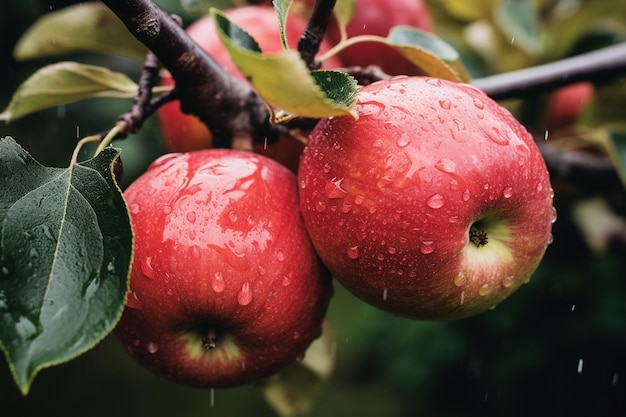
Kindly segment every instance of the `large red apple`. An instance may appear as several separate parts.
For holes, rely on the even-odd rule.
[[[115,333],[132,357],[151,370],[172,380],[198,387],[224,387],[248,383],[268,376],[302,356],[309,344],[320,335],[322,323],[332,291],[330,278],[313,249],[307,236],[299,210],[295,174],[273,160],[250,152],[212,149],[182,154],[169,154],[155,161],[124,193],[130,211],[135,237],[134,259],[127,305]]]
[[[303,154],[298,174],[302,213],[311,238],[324,263],[346,288],[368,303],[398,315],[418,319],[451,319],[469,316],[493,307],[530,279],[552,238],[551,227],[556,215],[552,202],[552,190],[545,164],[531,136],[510,113],[473,86],[424,77],[402,77],[375,83],[360,90],[356,107],[359,118],[343,117],[322,120],[313,131]]]
[[[546,124],[548,130],[555,130],[562,128],[578,121],[585,110],[592,100],[595,90],[594,83],[582,81],[558,89],[551,94],[548,101],[547,116]]]
[[[179,100],[160,107],[157,115],[163,134],[166,149],[170,152],[183,152],[212,147],[212,135],[206,126],[194,116],[181,113]],[[251,35],[257,42],[264,53],[275,53],[282,50],[277,16],[272,6],[266,5],[236,7],[224,11],[227,17]],[[187,29],[187,34],[228,71],[242,79],[245,79],[232,60],[217,33],[212,17],[207,15],[192,23]],[[296,139],[284,137],[278,143],[267,145],[259,144],[256,150],[294,169],[303,147]],[[301,16],[292,14],[287,17],[285,32],[290,47],[295,49],[308,21]],[[339,67],[340,63],[336,57],[325,62],[325,68]],[[161,82],[165,85],[175,85],[171,76],[166,75]],[[330,49],[330,44],[324,41],[320,47],[321,52]],[[289,147],[289,152],[284,151]]]

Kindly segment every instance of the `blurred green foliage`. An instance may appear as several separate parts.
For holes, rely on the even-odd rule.
[[[571,191],[575,184],[566,184],[567,198],[555,197],[559,217],[554,229],[554,241],[530,283],[495,309],[475,317],[451,322],[418,322],[394,317],[363,304],[337,285],[329,316],[337,332],[337,366],[314,408],[312,416],[401,417],[411,415],[438,416],[499,416],[562,415],[567,416],[626,415],[626,264],[624,243],[612,244],[600,252],[592,250],[570,215],[575,199],[593,194],[595,190]],[[29,396],[22,397],[5,365],[0,368],[0,401],[4,416],[95,416],[275,416],[255,387],[215,391],[193,389],[171,383],[149,373],[130,359],[112,336],[91,351],[71,362],[42,372],[34,383]],[[503,43],[484,44],[498,49],[478,51],[465,36],[473,30],[484,30],[479,24],[492,21],[495,0],[462,2],[429,0],[442,35],[462,51],[474,76],[495,73],[553,60],[626,38],[623,27],[606,22],[626,22],[624,7],[609,8],[622,2],[596,1],[528,1],[535,7],[559,3],[588,8],[584,15],[571,15],[553,27],[543,20],[539,53],[531,39],[525,48],[505,47]],[[0,136],[11,135],[45,165],[66,165],[77,138],[109,129],[131,102],[101,99],[46,111],[0,127]],[[19,36],[38,16],[76,1],[28,0],[2,3],[0,17],[0,75],[4,81],[0,89],[0,106],[4,108],[16,87],[36,69],[51,61],[14,62],[10,53]],[[163,152],[158,126],[151,119],[139,133],[116,145],[122,147],[127,183],[137,176],[155,156]],[[120,58],[85,56],[79,58],[122,71],[137,80],[140,70],[138,62]],[[170,0],[160,0],[156,3],[190,21],[197,15],[201,2]]]

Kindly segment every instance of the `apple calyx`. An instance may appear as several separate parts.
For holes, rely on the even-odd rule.
[[[488,237],[486,231],[478,227],[477,222],[471,225],[469,233],[469,240],[478,247],[485,246],[488,242]]]

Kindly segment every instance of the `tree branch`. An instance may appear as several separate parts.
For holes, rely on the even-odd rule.
[[[327,27],[333,12],[336,0],[316,0],[312,12],[305,29],[298,43],[298,52],[307,65],[309,69],[316,69],[320,67],[319,63],[315,61],[315,57],[326,33]]]
[[[216,147],[229,147],[234,136],[248,135],[258,142],[275,139],[278,133],[270,123],[268,110],[263,102],[249,85],[226,71],[200,47],[190,39],[182,27],[151,0],[102,0],[120,19],[132,34],[150,50],[170,73],[175,81],[183,112],[196,115],[209,127],[213,135],[213,142]]]
[[[600,83],[609,81],[622,76],[626,75],[626,42],[569,58],[533,67],[472,80],[472,84],[479,88],[495,100],[510,98],[547,91],[566,85],[585,80]]]

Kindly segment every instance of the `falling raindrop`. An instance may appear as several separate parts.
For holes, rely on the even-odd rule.
[[[220,272],[216,272],[212,278],[211,282],[211,286],[214,291],[218,293],[220,293],[224,291],[225,287],[225,282],[221,273]]]
[[[252,300],[252,292],[250,286],[251,285],[248,282],[244,283],[238,295],[237,299],[238,303],[242,306],[245,306],[249,304]]]
[[[383,291],[382,297],[383,301],[386,301],[388,296],[388,292],[387,288],[384,288]]]

